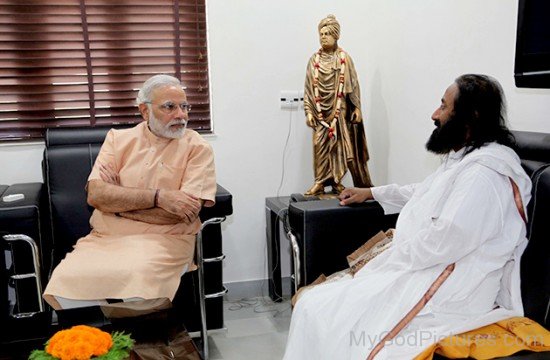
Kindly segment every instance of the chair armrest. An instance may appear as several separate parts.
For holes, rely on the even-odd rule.
[[[202,222],[206,221],[208,219],[216,217],[224,217],[232,214],[232,195],[224,188],[218,184],[215,199],[215,205],[211,207],[203,207],[200,212],[199,215]]]
[[[35,240],[39,250],[39,260],[43,276],[41,281],[45,281],[50,270],[51,248],[52,250],[49,222],[49,210],[47,204],[45,187],[43,183],[21,183],[12,185],[5,189],[0,200],[0,231],[4,234],[24,234]],[[15,258],[21,271],[26,272],[32,270],[32,255],[30,250],[26,245],[21,248],[17,244]],[[2,198],[4,195],[23,194],[25,199],[10,202],[4,202]]]
[[[16,318],[26,318],[34,316],[37,312],[44,312],[44,301],[42,297],[41,267],[39,261],[39,251],[36,242],[28,236],[23,234],[11,234],[3,236],[3,240],[9,243],[21,242],[27,245],[32,255],[32,268],[30,272],[24,273],[18,273],[11,275],[11,279],[15,280],[34,279],[36,288],[36,298],[38,306],[38,311],[33,311],[16,313],[12,313],[12,316]],[[16,303],[20,303],[20,299],[17,298],[19,294],[16,292]]]
[[[10,187],[7,185],[0,185],[0,197],[3,196],[4,192]]]

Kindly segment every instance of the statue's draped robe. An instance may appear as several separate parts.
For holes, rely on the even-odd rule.
[[[320,118],[315,104],[314,85],[315,63],[316,53],[311,57],[308,63],[306,74],[304,97],[304,107],[306,114],[312,114],[316,121],[313,136],[313,148],[315,182],[326,185],[330,185],[340,183],[348,168],[352,176],[354,185],[360,187],[368,187],[372,186],[367,164],[369,158],[363,122],[351,123],[351,115],[356,108],[360,108],[360,89],[353,61],[349,55],[345,52],[345,68],[344,97],[337,120],[335,138],[330,139],[328,129],[319,122]],[[330,125],[335,117],[340,70],[341,66],[339,50],[333,54],[321,53],[320,57],[319,78],[318,84],[321,109],[324,121]]]

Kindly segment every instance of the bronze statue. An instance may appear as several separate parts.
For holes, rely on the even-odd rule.
[[[338,47],[337,41],[340,35],[340,26],[333,14],[329,15],[318,24],[321,48],[310,58],[307,68],[304,95],[304,106],[307,125],[313,129],[313,146],[315,183],[304,195],[312,195],[323,194],[325,186],[332,186],[332,191],[339,194],[345,187],[340,182],[349,168],[355,187],[368,187],[372,186],[367,164],[369,158],[360,105],[360,90],[357,76],[352,59],[344,50]]]

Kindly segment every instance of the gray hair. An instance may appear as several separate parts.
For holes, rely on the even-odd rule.
[[[145,81],[142,87],[139,91],[136,100],[137,105],[151,101],[151,95],[154,90],[161,87],[170,86],[178,86],[182,87],[180,80],[172,76],[163,74],[159,74],[151,77]]]

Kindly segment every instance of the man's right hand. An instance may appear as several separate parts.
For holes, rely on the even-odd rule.
[[[355,203],[361,203],[367,200],[373,199],[372,192],[370,188],[346,188],[339,194],[340,205],[347,205]]]
[[[201,209],[201,203],[199,199],[185,192],[177,190],[163,190],[161,189],[159,193],[158,201],[157,203],[159,207],[182,218],[184,222],[188,222],[189,223],[195,220]]]

